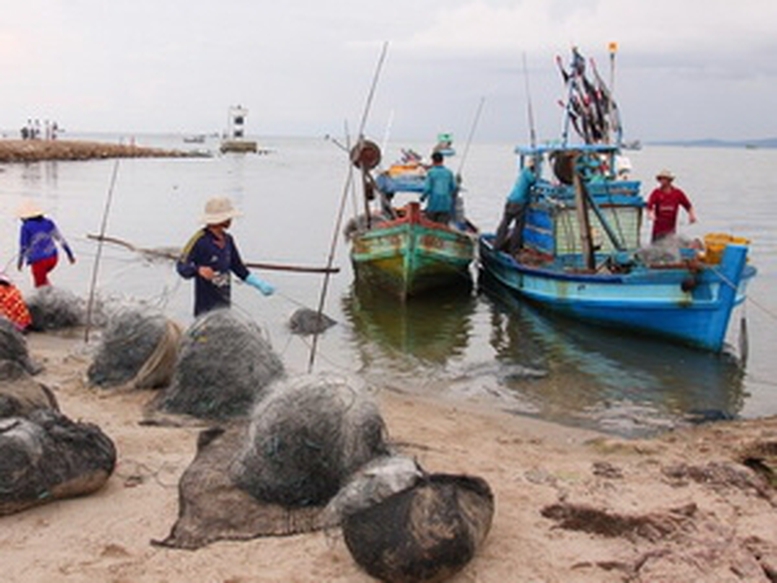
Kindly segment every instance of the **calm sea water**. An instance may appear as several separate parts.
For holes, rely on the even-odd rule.
[[[670,167],[696,206],[699,223],[680,227],[688,237],[722,231],[752,238],[751,260],[760,270],[749,290],[750,300],[735,313],[729,332],[729,350],[722,355],[711,355],[555,318],[509,297],[475,288],[470,296],[443,294],[403,306],[389,298],[355,289],[347,249],[336,224],[341,201],[345,200],[345,219],[362,209],[359,197],[345,187],[348,170],[344,153],[334,143],[321,139],[281,138],[263,140],[269,155],[219,155],[209,158],[120,160],[5,165],[0,173],[0,257],[24,291],[31,291],[30,274],[14,270],[18,224],[12,213],[23,197],[34,197],[59,224],[79,258],[75,266],[62,262],[53,275],[54,283],[88,298],[99,245],[86,237],[100,232],[103,216],[107,216],[106,233],[145,248],[180,248],[196,230],[205,200],[214,195],[230,195],[244,214],[232,227],[245,261],[325,266],[334,244],[334,264],[342,270],[329,279],[323,310],[339,322],[318,341],[314,370],[354,371],[376,386],[449,398],[475,400],[495,408],[625,435],[645,435],[704,416],[756,417],[777,414],[777,359],[771,357],[777,330],[777,232],[773,227],[777,219],[777,150],[717,149],[653,147],[630,153],[635,176],[651,189],[655,172]],[[258,274],[276,285],[279,293],[266,299],[247,286],[235,285],[233,307],[263,326],[292,373],[308,371],[311,341],[291,334],[287,328],[288,318],[298,306],[317,308],[324,280],[322,275],[265,271]],[[143,299],[186,325],[191,322],[192,285],[177,276],[171,263],[151,262],[118,246],[104,245],[97,268],[97,289],[100,294]],[[466,160],[454,156],[448,165],[464,174],[467,215],[483,230],[493,230],[514,177],[513,144],[472,143]],[[137,136],[142,145],[187,148],[180,136]],[[738,358],[740,320],[746,317],[750,356],[743,367]],[[403,146],[426,152],[430,144],[389,144],[383,157],[391,162]],[[216,150],[216,141],[196,146]]]

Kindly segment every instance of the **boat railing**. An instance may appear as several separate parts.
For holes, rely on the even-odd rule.
[[[644,206],[644,202],[640,196],[640,181],[591,181],[586,184],[589,194],[601,203],[620,204],[626,206]],[[539,180],[533,188],[536,198],[544,198],[561,201],[574,201],[575,195],[574,187],[570,185],[555,183],[545,180]]]

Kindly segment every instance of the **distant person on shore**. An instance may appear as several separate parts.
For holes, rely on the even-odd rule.
[[[195,297],[194,312],[195,317],[206,312],[231,305],[231,272],[266,296],[272,295],[276,289],[250,272],[243,262],[233,237],[227,232],[233,219],[241,215],[234,207],[230,199],[226,197],[215,197],[207,201],[201,221],[204,225],[187,243],[176,265],[177,272],[185,279],[195,278],[194,293]]]
[[[659,183],[658,187],[652,191],[647,202],[648,217],[653,223],[651,241],[655,242],[676,232],[677,217],[680,205],[687,211],[691,225],[697,221],[692,204],[683,191],[673,186],[674,175],[668,170],[663,170],[655,176]]]
[[[511,254],[517,253],[523,245],[523,235],[526,215],[531,187],[536,183],[535,162],[534,158],[528,158],[513,187],[507,197],[501,221],[497,229],[493,245],[496,250],[503,250]]]
[[[454,174],[443,164],[443,155],[439,152],[433,152],[432,157],[432,165],[427,172],[422,193],[420,198],[421,202],[428,201],[425,208],[426,217],[435,222],[446,224],[450,221],[453,215],[457,184]]]
[[[45,216],[43,211],[33,200],[25,200],[19,208],[17,214],[22,221],[20,233],[20,248],[16,267],[21,270],[25,262],[31,267],[35,288],[50,285],[48,274],[56,267],[58,260],[57,245],[61,246],[67,255],[69,261],[72,265],[76,260],[72,251],[53,220]]]

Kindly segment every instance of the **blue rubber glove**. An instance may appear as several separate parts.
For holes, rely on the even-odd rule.
[[[262,280],[252,273],[251,272],[245,280],[246,283],[259,290],[263,295],[268,296],[272,295],[275,291],[274,286]]]

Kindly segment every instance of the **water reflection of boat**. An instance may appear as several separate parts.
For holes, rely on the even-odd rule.
[[[582,425],[628,435],[649,434],[661,429],[692,422],[736,417],[744,405],[744,370],[736,358],[727,352],[716,354],[675,345],[670,348],[660,340],[618,333],[542,310],[516,297],[486,274],[482,274],[478,282],[490,304],[492,329],[490,340],[500,366],[505,368],[517,366],[547,371],[546,376],[540,379],[502,377],[502,386],[526,404],[523,412],[562,422]]]
[[[403,368],[409,357],[411,369],[420,361],[435,364],[444,364],[451,358],[462,355],[467,347],[471,328],[471,317],[475,308],[476,298],[459,290],[441,290],[433,296],[420,296],[412,302],[397,303],[394,297],[379,289],[362,285],[357,281],[342,299],[343,312],[352,325],[354,336],[353,340],[366,364],[378,357],[388,358],[395,367]],[[379,354],[373,354],[376,347]]]

